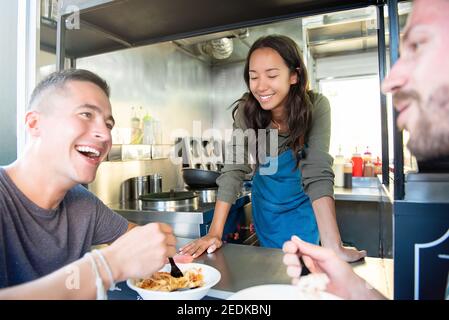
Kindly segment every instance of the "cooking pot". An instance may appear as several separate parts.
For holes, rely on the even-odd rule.
[[[218,189],[219,188],[192,188],[188,186],[186,189],[190,191],[192,191],[198,194],[200,201],[204,203],[212,203],[216,202],[216,197]]]
[[[221,174],[220,172],[216,171],[199,169],[191,168],[183,168],[182,171],[184,182],[191,188],[213,188],[217,187],[216,180]]]
[[[148,177],[146,176],[137,176],[139,177],[134,177],[129,179],[130,186],[130,199],[133,200],[138,200],[140,195],[147,193],[148,191]]]
[[[157,173],[156,173],[148,176],[148,189],[149,193],[158,193],[162,192],[162,178],[161,174]]]
[[[153,209],[167,211],[171,211],[179,209],[179,207],[191,206],[195,211],[198,207],[199,201],[197,193],[191,191],[187,191],[175,192],[173,189],[169,192],[153,193],[141,195],[139,199],[143,201],[143,207],[146,209]]]

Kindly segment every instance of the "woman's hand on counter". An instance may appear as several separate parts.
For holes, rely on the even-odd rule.
[[[222,246],[222,242],[220,237],[213,235],[209,234],[189,243],[180,249],[180,253],[184,255],[190,255],[194,258],[199,256],[207,250],[207,253],[211,253]]]
[[[341,238],[336,218],[335,203],[333,197],[325,196],[313,201],[312,204],[314,211],[320,235],[321,244],[325,247],[334,250],[337,255],[346,262],[353,262],[362,259],[367,255],[365,249],[360,251],[355,248],[343,247],[341,244]]]
[[[180,248],[180,253],[185,255],[189,255],[195,258],[199,257],[201,254],[207,250],[208,253],[211,253],[222,246],[222,242],[221,240],[224,227],[229,211],[231,207],[231,204],[220,200],[217,200],[215,205],[214,214],[210,228],[208,234],[196,240],[195,240]]]
[[[378,291],[373,288],[363,279],[356,275],[350,265],[340,258],[337,255],[333,250],[305,242],[294,235],[291,240],[284,243],[283,248],[284,254],[283,262],[287,267],[287,273],[292,279],[293,284],[297,283],[301,274],[302,267],[299,258],[300,256],[311,273],[325,273],[328,277],[330,281],[327,287],[326,291],[344,299],[382,299],[384,298]]]
[[[354,262],[362,259],[367,256],[367,252],[364,250],[358,250],[357,248],[340,246],[340,248],[334,250],[338,257],[343,260],[347,262]]]

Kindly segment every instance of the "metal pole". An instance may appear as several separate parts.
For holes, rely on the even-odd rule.
[[[65,24],[65,16],[61,14],[58,16],[57,29],[56,54],[57,58],[56,67],[57,71],[59,71],[65,69],[65,35],[66,31]]]
[[[381,132],[382,154],[382,184],[389,186],[389,151],[388,128],[388,122],[387,105],[386,96],[380,91]],[[386,53],[385,34],[384,11],[384,5],[377,5],[377,28],[378,50],[379,72],[379,81],[381,86],[386,74]]]
[[[31,0],[18,1],[17,32],[17,50],[16,54],[17,58],[17,101],[16,105],[17,117],[17,155],[22,154],[25,148],[27,137],[24,127],[24,121],[28,106],[30,96],[36,84],[37,67],[37,60],[40,44],[40,6],[38,1]]]
[[[402,132],[398,128],[396,122],[399,113],[393,108],[393,120],[394,156],[394,200],[404,200],[404,174],[403,169],[404,165],[403,148],[403,137]],[[398,0],[388,0],[389,23],[390,39],[390,64],[392,67],[399,57],[399,38],[400,40],[399,31],[398,6]]]

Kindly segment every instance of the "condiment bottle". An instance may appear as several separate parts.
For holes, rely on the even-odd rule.
[[[374,174],[376,175],[380,174],[381,176],[382,172],[382,163],[379,157],[377,157],[377,159],[375,163],[374,164]]]
[[[334,165],[334,176],[335,174],[334,185],[337,187],[344,187],[344,170],[345,160],[343,155],[339,154],[335,156]]]
[[[134,115],[131,119],[131,135],[132,133],[131,140],[130,144],[141,144],[143,140],[143,132],[141,126],[141,119],[140,119],[133,106],[133,111]]]
[[[352,162],[346,162],[344,165],[344,188],[352,188],[352,175],[353,167]]]
[[[149,144],[153,144],[154,142],[154,134],[153,121],[152,117],[149,113],[148,110],[147,112],[143,118],[143,143],[148,145]]]
[[[351,160],[352,160],[353,166],[352,173],[353,177],[362,177],[363,175],[363,159],[360,154],[356,152],[357,153],[354,153]]]
[[[363,160],[364,164],[368,162],[372,162],[372,154],[369,150],[369,145],[368,147],[367,145],[366,150],[363,155]]]
[[[363,176],[366,177],[374,177],[374,167],[373,163],[369,161],[370,162],[365,163],[363,169]]]

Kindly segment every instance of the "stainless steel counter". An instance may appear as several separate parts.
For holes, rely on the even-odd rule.
[[[379,178],[375,177],[353,177],[353,187],[351,188],[334,187],[334,192],[335,200],[350,201],[355,201],[378,202],[388,200],[388,195],[380,183]]]
[[[281,249],[277,249],[231,244],[225,244],[223,247],[212,254],[204,254],[194,261],[212,266],[219,270],[222,276],[221,281],[207,294],[211,297],[225,299],[238,291],[252,286],[266,284],[290,284],[291,280],[286,273],[286,269],[282,261],[283,257],[283,253]],[[357,274],[366,280],[371,285],[391,300],[393,296],[393,264],[391,259],[367,258],[363,261],[351,264]]]
[[[224,244],[222,248],[211,254],[204,254],[194,261],[212,266],[221,272],[221,281],[211,289],[207,296],[211,298],[226,299],[234,293],[240,290],[253,286],[265,284],[290,284],[290,279],[286,273],[286,269],[282,262],[283,254],[283,250],[250,246],[231,244]],[[393,297],[393,263],[391,259],[365,258],[365,261],[358,262],[352,264],[354,271],[376,289],[390,299]],[[138,297],[136,293],[128,288],[123,283],[120,285],[122,291],[110,293],[110,298],[115,299],[137,299]],[[178,239],[177,245],[181,246],[186,243],[187,239],[182,240]]]
[[[376,188],[356,187],[350,189],[338,187],[334,187],[334,192],[335,200],[350,201],[360,201],[379,202],[382,200],[382,196],[385,196],[381,189]]]

